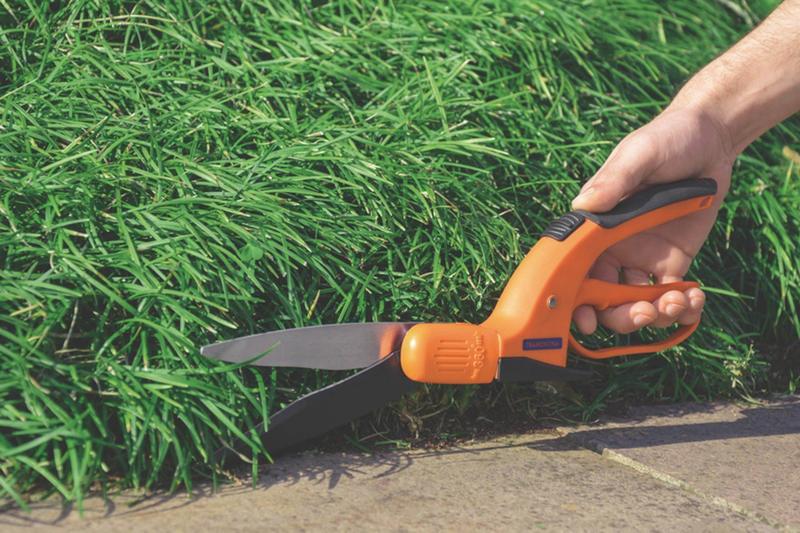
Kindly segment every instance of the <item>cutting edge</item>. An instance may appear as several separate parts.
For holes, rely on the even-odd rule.
[[[237,363],[248,363],[260,366],[308,368],[327,370],[347,370],[364,368],[398,350],[405,334],[417,322],[370,322],[321,325],[270,331],[223,341],[202,347],[200,353],[207,357]]]

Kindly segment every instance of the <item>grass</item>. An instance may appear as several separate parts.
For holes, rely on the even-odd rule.
[[[253,429],[284,402],[334,379],[328,372],[273,371],[211,364],[197,353],[209,341],[280,327],[361,320],[482,320],[509,274],[548,221],[566,210],[570,199],[620,138],[658,112],[688,76],[741,35],[775,3],[615,0],[548,2],[270,2],[266,1],[4,2],[0,4],[0,492],[23,505],[30,490],[40,486],[78,503],[87,490],[120,486],[190,488],[198,475],[215,479],[226,471],[212,453],[221,445],[245,441],[254,470],[268,460]],[[589,417],[617,402],[712,398],[794,388],[800,371],[790,342],[800,333],[800,275],[794,263],[800,243],[799,125],[796,118],[766,135],[738,161],[732,193],[691,274],[710,287],[704,326],[688,343],[665,354],[598,365],[599,379],[556,402],[564,416]],[[538,417],[546,399],[530,385],[510,389],[431,387],[363,423],[380,430],[408,422],[434,432],[449,418],[483,413],[493,405],[525,403]]]

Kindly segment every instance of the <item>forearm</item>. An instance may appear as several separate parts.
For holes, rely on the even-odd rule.
[[[703,69],[688,82],[675,98],[670,108],[694,108],[717,121],[726,133],[732,154],[738,154],[764,132],[800,109],[800,0],[786,0],[754,30],[734,46]]]

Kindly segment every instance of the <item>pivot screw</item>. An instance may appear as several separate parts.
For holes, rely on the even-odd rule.
[[[549,296],[546,303],[547,303],[548,308],[552,309],[556,308],[557,304],[557,300],[555,296],[556,295],[552,295],[550,296]]]

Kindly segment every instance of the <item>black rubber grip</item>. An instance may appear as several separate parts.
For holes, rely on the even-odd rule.
[[[585,217],[578,212],[570,212],[551,222],[541,235],[550,237],[559,241],[563,241],[565,239],[585,221]]]
[[[582,210],[573,212],[593,221],[604,228],[612,228],[629,220],[653,210],[673,203],[692,198],[717,194],[717,183],[712,178],[688,178],[680,181],[656,185],[636,193],[622,201],[610,211],[603,213],[592,213]]]

